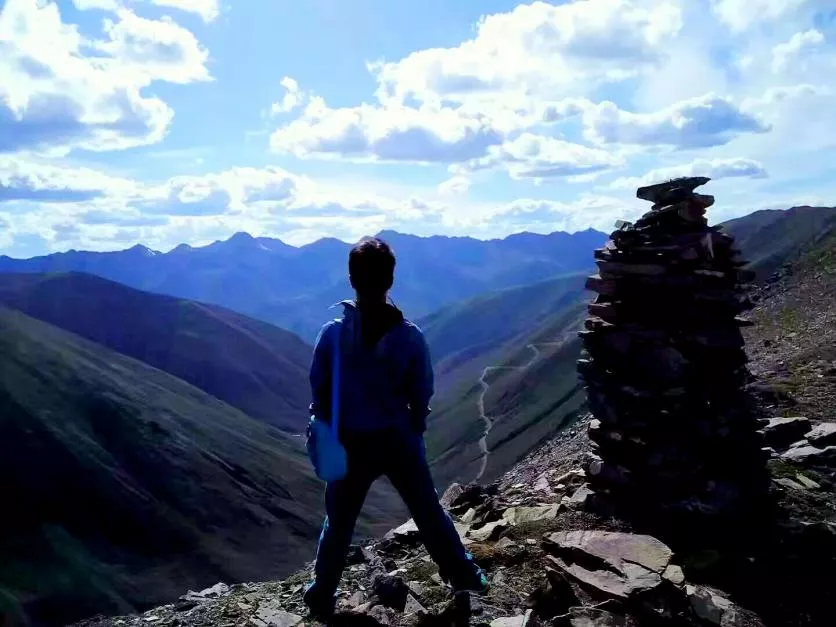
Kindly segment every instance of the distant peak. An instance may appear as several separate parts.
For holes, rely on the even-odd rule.
[[[154,256],[160,253],[151,249],[144,245],[140,244],[136,244],[127,251],[136,254],[146,256]]]
[[[230,237],[227,241],[230,242],[251,242],[256,240],[251,234],[241,231],[243,232],[237,232]]]

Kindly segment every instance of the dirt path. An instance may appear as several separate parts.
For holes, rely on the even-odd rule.
[[[482,390],[477,400],[477,405],[480,417],[484,424],[484,432],[478,443],[481,455],[481,462],[480,469],[474,481],[478,483],[484,475],[487,468],[490,452],[487,443],[487,439],[495,421],[498,417],[493,418],[488,415],[485,409],[485,399],[491,384],[486,381],[486,377],[493,371],[505,370],[525,372],[543,356],[539,347],[549,346],[558,347],[564,345],[565,339],[558,342],[529,343],[526,347],[532,351],[532,356],[530,360],[521,366],[489,366],[484,368],[478,380]]]

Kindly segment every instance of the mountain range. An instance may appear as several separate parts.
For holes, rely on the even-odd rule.
[[[328,307],[351,294],[347,279],[347,258],[351,245],[335,239],[325,239],[297,248],[271,238],[256,238],[240,232],[227,239],[197,249],[183,244],[164,254],[138,245],[127,250],[112,252],[71,251],[23,260],[0,257],[0,273],[30,273],[81,272],[96,275],[142,290],[214,304],[275,324],[312,342],[321,324],[330,317]],[[592,229],[572,234],[558,232],[548,235],[524,233],[497,240],[484,241],[463,237],[420,237],[388,231],[377,234],[392,245],[398,257],[398,281],[391,297],[414,320],[448,304],[492,290],[521,285],[584,269],[590,265],[589,251],[603,243],[607,236]]]

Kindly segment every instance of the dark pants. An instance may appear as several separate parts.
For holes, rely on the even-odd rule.
[[[314,588],[317,598],[331,598],[335,593],[340,580],[356,521],[368,491],[375,480],[384,475],[388,477],[409,509],[431,558],[435,561],[444,579],[467,578],[475,568],[459,537],[451,519],[440,505],[427,462],[423,439],[419,434],[394,431],[384,431],[367,434],[347,434],[341,438],[347,451],[348,465],[347,476],[342,480],[328,483],[326,489],[326,517],[320,537],[316,559]]]

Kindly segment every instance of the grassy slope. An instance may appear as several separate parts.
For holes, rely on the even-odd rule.
[[[260,420],[286,430],[301,431],[307,418],[308,389],[307,376],[311,348],[292,333],[219,307],[141,291],[91,275],[77,273],[0,275],[0,303],[104,345],[183,379]]]
[[[36,623],[55,624],[97,612],[114,613],[170,600],[185,591],[225,580],[230,582],[284,576],[311,557],[320,516],[321,484],[311,475],[300,441],[281,434],[177,378],[17,312],[0,308],[0,490],[6,504],[0,523],[0,615],[25,614]],[[378,492],[370,498],[360,533],[376,534],[391,525]]]
[[[757,273],[757,281],[761,283],[784,264],[797,259],[800,254],[815,247],[820,240],[836,227],[836,207],[814,207],[802,206],[783,211],[779,210],[759,211],[744,217],[723,223],[724,230],[735,237],[738,246],[743,252],[752,269]]]
[[[816,246],[782,271],[780,279],[759,292],[759,304],[751,317],[757,324],[746,332],[748,350],[752,360],[751,369],[772,390],[767,402],[775,405],[775,410],[785,415],[802,415],[821,420],[836,420],[836,290],[836,226],[823,234]]]
[[[479,417],[478,402],[483,390],[478,380],[485,366],[499,365],[517,367],[531,363],[527,370],[512,369],[492,371],[486,379],[491,386],[485,397],[485,409],[495,421],[488,442],[491,454],[484,479],[491,480],[512,466],[533,448],[553,435],[583,403],[575,372],[578,344],[575,335],[583,315],[583,275],[571,275],[524,287],[493,293],[439,313],[425,321],[429,341],[435,355],[441,357],[437,366],[440,376],[439,389],[430,423],[428,446],[434,458],[434,470],[442,486],[453,480],[472,480],[478,472],[481,456],[478,444],[485,425]],[[531,343],[537,344],[541,357],[532,362]],[[467,338],[474,343],[467,345],[461,338]]]

